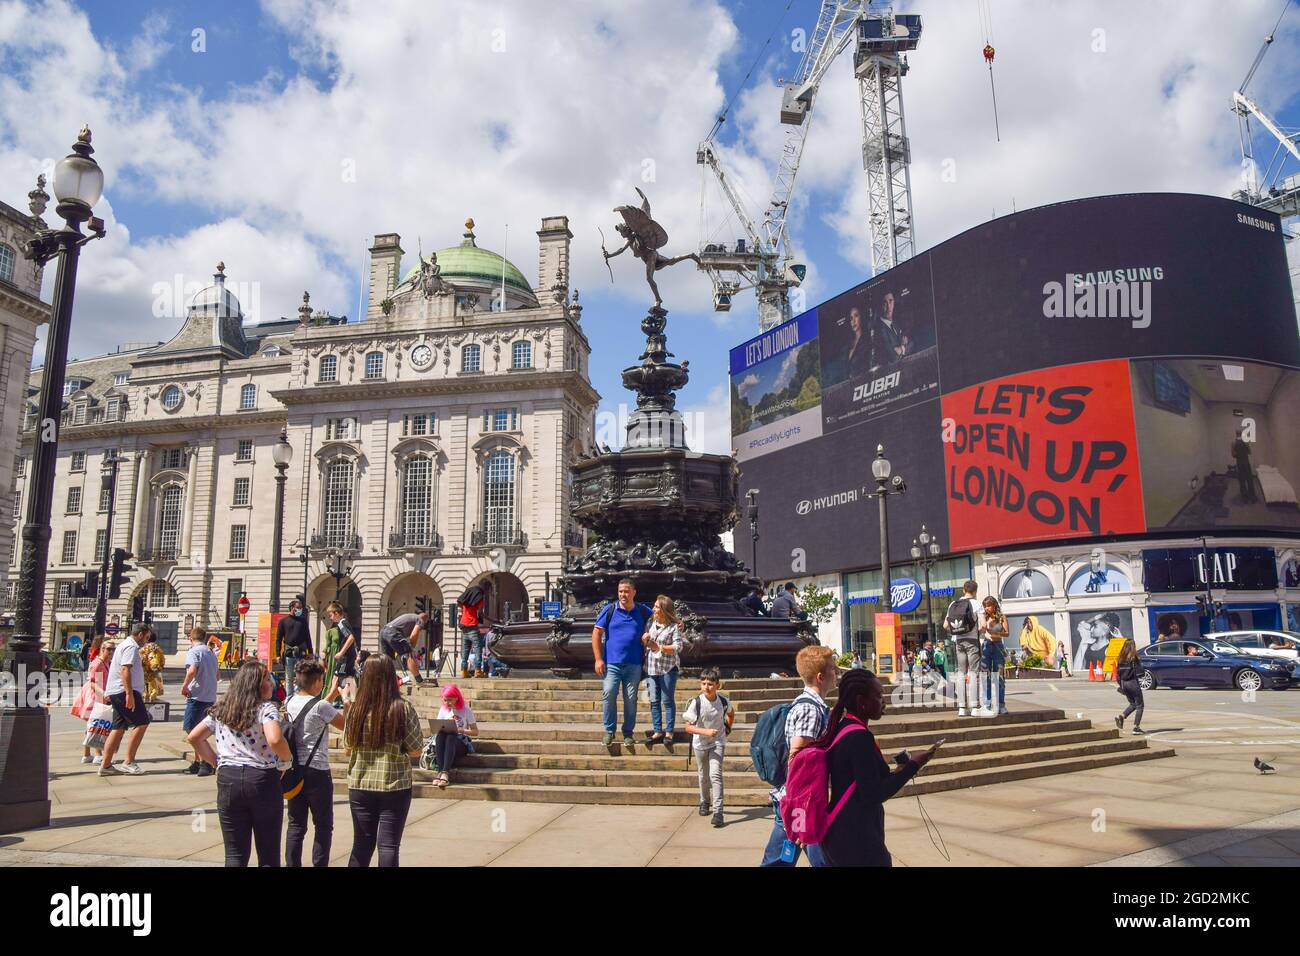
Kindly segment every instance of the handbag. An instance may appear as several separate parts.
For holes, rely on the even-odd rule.
[[[298,717],[291,725],[291,743],[292,767],[281,773],[281,787],[282,795],[285,800],[291,800],[299,795],[305,783],[305,769],[299,758],[298,751],[298,743],[300,724],[322,698],[320,694],[303,707]],[[309,765],[316,754],[328,730],[328,725],[322,730],[308,756],[306,764]]]

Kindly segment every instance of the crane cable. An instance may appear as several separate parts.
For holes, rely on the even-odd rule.
[[[995,49],[992,43],[993,33],[990,0],[977,0],[977,12],[979,20],[979,28],[984,40],[983,55],[988,68],[995,124],[995,137],[1000,143],[1000,126],[998,116],[995,87],[993,73],[993,64],[995,56]]]
[[[1239,87],[1239,91],[1244,95],[1249,84],[1274,39],[1277,30],[1291,3],[1291,0],[1284,0],[1282,9],[1273,28],[1265,38],[1262,46],[1255,58],[1245,78]]]
[[[717,117],[705,141],[710,143],[726,119],[729,112],[736,99],[747,85],[750,78],[762,59],[765,51],[781,28],[795,0],[789,0],[785,9],[759,51],[749,69],[731,97],[726,103]]]

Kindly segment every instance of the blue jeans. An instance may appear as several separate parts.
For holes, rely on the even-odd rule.
[[[671,733],[675,731],[676,706],[675,701],[675,689],[680,672],[678,668],[673,668],[667,674],[649,676],[649,698],[653,732],[666,732]],[[666,721],[660,720],[662,716]]]
[[[624,710],[622,729],[624,737],[631,736],[636,724],[637,699],[642,669],[642,664],[618,664],[607,662],[602,690],[604,728],[607,733],[614,733],[617,721],[617,689],[621,687]]]
[[[469,669],[469,660],[472,653],[475,663],[475,669],[482,669],[482,657],[483,637],[476,628],[471,629],[461,628],[461,652],[460,661],[462,670]]]
[[[820,845],[811,845],[801,849],[796,843],[795,857],[794,861],[787,863],[780,858],[786,836],[778,801],[773,800],[772,804],[775,820],[773,829],[769,839],[760,865],[766,867],[782,867],[795,866],[803,849],[807,850],[810,865],[817,867],[826,866],[825,860]]]
[[[987,709],[994,709],[992,687],[996,683],[997,691],[997,709],[1001,710],[1005,705],[1005,679],[1003,675],[1003,666],[1005,662],[1005,650],[1001,642],[985,641],[981,653],[981,670],[980,681],[982,704]]]

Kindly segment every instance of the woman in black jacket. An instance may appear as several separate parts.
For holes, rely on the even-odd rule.
[[[829,746],[846,723],[855,722],[863,726],[864,730],[849,732],[830,752],[828,760],[831,785],[830,807],[835,807],[851,785],[856,785],[853,792],[831,824],[821,845],[828,866],[892,866],[892,860],[885,844],[883,802],[896,794],[931,758],[938,747],[937,743],[892,772],[866,725],[868,720],[878,720],[884,713],[883,685],[870,670],[851,670],[842,677],[838,691],[838,700],[818,745]]]
[[[1128,701],[1128,706],[1115,720],[1116,725],[1122,732],[1125,720],[1131,713],[1135,717],[1132,734],[1137,735],[1144,735],[1140,725],[1144,709],[1144,700],[1139,678],[1142,669],[1134,641],[1130,638],[1125,641],[1118,658],[1116,673],[1118,688]]]

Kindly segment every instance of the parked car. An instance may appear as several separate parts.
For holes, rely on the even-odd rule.
[[[1182,639],[1157,642],[1139,650],[1139,659],[1143,666],[1138,680],[1145,691],[1161,686],[1176,688],[1194,686],[1236,688],[1242,690],[1257,690],[1262,688],[1285,689],[1290,686],[1296,664],[1281,657],[1269,658],[1247,654],[1225,642],[1203,638],[1194,640]]]
[[[1206,636],[1206,640],[1216,640],[1232,645],[1245,654],[1260,656],[1281,656],[1300,663],[1300,633],[1281,630],[1244,630],[1211,634]]]

